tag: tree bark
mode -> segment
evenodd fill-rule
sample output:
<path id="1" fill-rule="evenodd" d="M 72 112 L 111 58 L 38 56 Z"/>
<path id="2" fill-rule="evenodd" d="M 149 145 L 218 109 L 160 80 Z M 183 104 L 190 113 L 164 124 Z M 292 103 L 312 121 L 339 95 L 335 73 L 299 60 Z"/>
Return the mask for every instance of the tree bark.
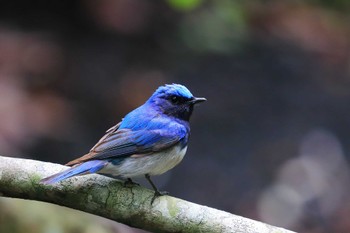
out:
<path id="1" fill-rule="evenodd" d="M 111 219 L 126 224 L 130 226 L 147 230 L 154 232 L 203 232 L 212 233 L 222 232 L 267 233 L 273 232 L 286 233 L 290 233 L 291 231 L 246 218 L 208 207 L 189 202 L 169 196 L 162 196 L 157 198 L 151 206 L 151 202 L 154 192 L 148 189 L 138 186 L 125 187 L 120 181 L 99 175 L 89 175 L 71 178 L 51 186 L 47 185 L 39 184 L 39 182 L 42 178 L 53 174 L 67 168 L 66 166 L 38 161 L 32 160 L 4 157 L 0 156 L 0 196 L 26 199 L 47 202 L 83 211 Z"/>

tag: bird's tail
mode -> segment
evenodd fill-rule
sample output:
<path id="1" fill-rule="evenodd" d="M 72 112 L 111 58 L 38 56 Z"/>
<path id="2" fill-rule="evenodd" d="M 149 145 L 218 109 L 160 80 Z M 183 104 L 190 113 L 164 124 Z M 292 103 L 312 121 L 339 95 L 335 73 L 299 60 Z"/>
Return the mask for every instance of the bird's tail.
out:
<path id="1" fill-rule="evenodd" d="M 75 166 L 68 169 L 45 178 L 40 181 L 40 183 L 45 184 L 52 184 L 66 179 L 77 175 L 82 175 L 91 173 L 95 173 L 97 172 L 107 165 L 108 161 L 98 160 L 91 160 Z"/>

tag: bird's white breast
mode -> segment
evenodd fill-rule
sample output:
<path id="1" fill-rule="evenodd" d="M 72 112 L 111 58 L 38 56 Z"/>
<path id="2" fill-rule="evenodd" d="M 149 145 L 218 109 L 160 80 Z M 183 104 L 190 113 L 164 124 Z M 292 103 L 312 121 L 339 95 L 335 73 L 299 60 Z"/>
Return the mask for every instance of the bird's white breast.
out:
<path id="1" fill-rule="evenodd" d="M 173 168 L 178 164 L 179 164 L 185 155 L 187 150 L 187 146 L 181 149 L 181 145 L 177 145 L 164 151 L 146 155 L 137 155 L 126 158 L 124 161 L 117 165 L 109 164 L 98 173 L 111 174 L 115 176 L 120 176 L 126 178 L 130 178 L 147 174 L 152 175 L 160 175 Z"/>

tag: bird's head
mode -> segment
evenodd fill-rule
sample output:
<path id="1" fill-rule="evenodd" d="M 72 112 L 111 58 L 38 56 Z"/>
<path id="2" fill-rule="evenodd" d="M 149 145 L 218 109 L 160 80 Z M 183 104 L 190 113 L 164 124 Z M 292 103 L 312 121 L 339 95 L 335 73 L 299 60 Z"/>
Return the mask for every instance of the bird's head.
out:
<path id="1" fill-rule="evenodd" d="M 166 84 L 168 85 L 161 86 L 157 89 L 147 102 L 155 107 L 164 114 L 188 121 L 191 115 L 193 110 L 193 106 L 197 103 L 202 102 L 207 100 L 204 98 L 200 98 L 194 97 L 190 91 L 184 86 L 179 84 L 170 84 L 172 85 Z"/>

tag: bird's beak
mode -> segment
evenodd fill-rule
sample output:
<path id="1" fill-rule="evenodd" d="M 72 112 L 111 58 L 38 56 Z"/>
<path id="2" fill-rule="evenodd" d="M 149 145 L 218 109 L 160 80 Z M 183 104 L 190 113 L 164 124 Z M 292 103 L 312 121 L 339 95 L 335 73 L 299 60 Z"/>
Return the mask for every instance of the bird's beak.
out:
<path id="1" fill-rule="evenodd" d="M 199 97 L 194 97 L 190 102 L 193 104 L 195 104 L 206 101 L 208 99 Z"/>

